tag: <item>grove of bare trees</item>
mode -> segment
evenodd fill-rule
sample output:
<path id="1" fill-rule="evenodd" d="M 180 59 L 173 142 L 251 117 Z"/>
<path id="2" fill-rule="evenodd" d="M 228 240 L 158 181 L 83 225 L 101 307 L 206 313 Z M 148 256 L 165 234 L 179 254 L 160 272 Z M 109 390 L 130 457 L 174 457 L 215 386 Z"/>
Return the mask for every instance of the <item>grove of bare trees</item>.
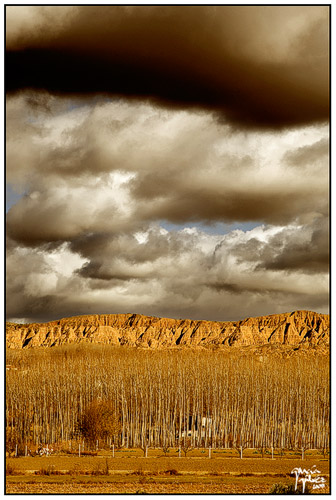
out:
<path id="1" fill-rule="evenodd" d="M 296 354 L 286 358 L 268 356 L 263 358 L 243 350 L 216 351 L 183 349 L 150 350 L 80 344 L 82 345 L 7 351 L 6 392 L 6 429 L 7 449 L 33 444 L 39 445 L 69 442 L 82 439 L 91 447 L 98 439 L 101 446 L 140 447 L 156 447 L 167 448 L 177 446 L 186 449 L 190 447 L 253 448 L 264 449 L 273 447 L 282 449 L 307 448 L 327 449 L 329 445 L 329 359 L 322 355 L 307 356 Z"/>

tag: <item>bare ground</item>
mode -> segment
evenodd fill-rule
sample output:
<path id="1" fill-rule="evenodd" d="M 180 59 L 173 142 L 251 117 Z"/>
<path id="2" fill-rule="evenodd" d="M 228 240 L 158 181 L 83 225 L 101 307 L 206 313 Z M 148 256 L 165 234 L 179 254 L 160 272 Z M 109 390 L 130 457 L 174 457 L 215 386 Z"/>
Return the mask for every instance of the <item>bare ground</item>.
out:
<path id="1" fill-rule="evenodd" d="M 297 456 L 278 457 L 274 459 L 249 456 L 241 460 L 231 454 L 219 453 L 213 454 L 211 459 L 204 455 L 179 458 L 175 456 L 165 457 L 156 450 L 151 450 L 149 457 L 134 456 L 130 450 L 114 458 L 105 454 L 95 457 L 78 457 L 69 455 L 44 457 L 24 457 L 7 459 L 8 474 L 6 478 L 6 494 L 41 494 L 45 493 L 64 494 L 75 493 L 79 494 L 98 493 L 138 493 L 177 494 L 181 493 L 198 494 L 229 494 L 236 493 L 249 494 L 268 493 L 272 485 L 276 483 L 290 484 L 295 480 L 289 475 L 294 467 L 311 468 L 315 465 L 327 481 L 328 487 L 318 493 L 329 493 L 329 460 L 323 458 L 319 455 L 312 455 L 303 461 Z M 108 475 L 103 471 L 108 465 Z"/>

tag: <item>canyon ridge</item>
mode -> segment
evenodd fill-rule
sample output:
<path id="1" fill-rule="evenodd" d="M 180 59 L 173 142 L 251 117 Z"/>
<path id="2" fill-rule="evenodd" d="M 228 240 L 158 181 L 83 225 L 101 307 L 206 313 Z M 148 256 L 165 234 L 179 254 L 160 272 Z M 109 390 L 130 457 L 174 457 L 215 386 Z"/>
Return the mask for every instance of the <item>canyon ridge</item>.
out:
<path id="1" fill-rule="evenodd" d="M 311 311 L 296 311 L 291 313 L 277 314 L 246 319 L 239 321 L 224 322 L 204 321 L 162 318 L 133 314 L 106 314 L 77 316 L 44 323 L 21 324 L 11 323 L 6 323 L 6 346 L 11 349 L 24 349 L 36 347 L 50 347 L 68 344 L 88 343 L 93 344 L 108 344 L 116 346 L 125 346 L 156 349 L 161 348 L 183 347 L 196 348 L 214 348 L 260 346 L 286 346 L 290 348 L 311 348 L 315 350 L 327 352 L 329 347 L 330 329 L 329 315 L 316 313 Z"/>

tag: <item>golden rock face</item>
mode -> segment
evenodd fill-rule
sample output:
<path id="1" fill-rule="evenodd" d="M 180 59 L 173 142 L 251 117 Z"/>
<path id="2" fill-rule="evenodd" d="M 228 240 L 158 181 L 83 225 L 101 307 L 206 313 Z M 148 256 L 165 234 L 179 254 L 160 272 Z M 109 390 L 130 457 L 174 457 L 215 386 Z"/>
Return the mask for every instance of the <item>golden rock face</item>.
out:
<path id="1" fill-rule="evenodd" d="M 149 348 L 192 347 L 190 348 L 259 346 L 267 344 L 293 346 L 321 347 L 325 348 L 329 345 L 330 327 L 329 315 L 306 311 L 295 311 L 295 312 L 251 318 L 233 322 L 220 322 L 185 320 L 152 317 L 135 314 L 90 315 L 67 318 L 42 324 L 22 324 L 6 323 L 6 343 L 8 348 L 18 349 L 36 347 L 50 347 L 63 344 L 78 343 L 109 344 L 119 346 L 125 346 Z"/>

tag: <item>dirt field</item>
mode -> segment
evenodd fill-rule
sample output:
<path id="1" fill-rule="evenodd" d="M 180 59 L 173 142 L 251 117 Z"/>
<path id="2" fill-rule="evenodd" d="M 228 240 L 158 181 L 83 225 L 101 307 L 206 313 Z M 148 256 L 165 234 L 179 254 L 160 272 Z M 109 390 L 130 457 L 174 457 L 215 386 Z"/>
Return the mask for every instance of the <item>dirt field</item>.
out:
<path id="1" fill-rule="evenodd" d="M 11 494 L 41 494 L 45 493 L 52 494 L 92 494 L 96 493 L 105 494 L 132 494 L 136 493 L 159 494 L 228 494 L 241 493 L 250 494 L 267 493 L 274 482 L 267 478 L 255 480 L 240 479 L 221 481 L 217 478 L 201 482 L 196 479 L 190 481 L 180 480 L 182 479 L 167 482 L 151 479 L 140 482 L 131 482 L 126 480 L 122 482 L 115 482 L 110 478 L 107 480 L 102 479 L 98 482 L 94 481 L 69 482 L 50 482 L 41 484 L 40 482 L 12 482 L 8 483 L 6 493 Z"/>
<path id="2" fill-rule="evenodd" d="M 267 493 L 273 484 L 278 483 L 289 484 L 294 482 L 294 478 L 289 476 L 294 467 L 311 468 L 315 465 L 327 482 L 327 487 L 317 492 L 329 493 L 329 460 L 318 453 L 308 452 L 304 461 L 299 454 L 287 452 L 284 456 L 277 456 L 272 460 L 269 454 L 263 458 L 253 450 L 245 450 L 243 460 L 239 459 L 237 453 L 232 450 L 212 450 L 210 460 L 207 450 L 194 450 L 179 459 L 177 450 L 171 450 L 168 456 L 164 456 L 161 450 L 148 450 L 148 458 L 143 457 L 140 450 L 128 450 L 116 451 L 114 459 L 111 453 L 99 452 L 97 456 L 52 455 L 48 457 L 24 457 L 7 459 L 6 493 L 58 493 L 62 494 L 73 493 L 188 493 L 192 494 L 211 493 Z"/>

